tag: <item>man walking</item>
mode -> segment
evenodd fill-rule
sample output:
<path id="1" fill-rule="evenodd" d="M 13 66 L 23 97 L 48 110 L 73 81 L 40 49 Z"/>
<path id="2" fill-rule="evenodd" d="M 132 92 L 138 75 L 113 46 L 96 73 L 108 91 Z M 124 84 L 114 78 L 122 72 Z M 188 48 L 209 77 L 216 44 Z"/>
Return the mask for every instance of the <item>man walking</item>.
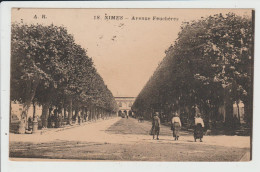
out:
<path id="1" fill-rule="evenodd" d="M 156 112 L 153 118 L 152 128 L 153 132 L 152 130 L 153 134 L 153 140 L 155 138 L 155 134 L 157 136 L 157 140 L 159 140 L 159 136 L 158 138 L 160 130 L 160 123 L 159 112 Z"/>

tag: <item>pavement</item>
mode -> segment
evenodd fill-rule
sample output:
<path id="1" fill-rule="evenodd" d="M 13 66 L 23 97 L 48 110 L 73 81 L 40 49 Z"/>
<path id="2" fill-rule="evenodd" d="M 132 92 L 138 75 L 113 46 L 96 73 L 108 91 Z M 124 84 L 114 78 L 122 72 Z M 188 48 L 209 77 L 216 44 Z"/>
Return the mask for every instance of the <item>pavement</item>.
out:
<path id="1" fill-rule="evenodd" d="M 40 130 L 36 133 L 32 134 L 18 134 L 10 133 L 9 137 L 9 141 L 12 142 L 23 142 L 40 143 L 49 142 L 60 141 L 64 140 L 65 141 L 96 141 L 98 142 L 106 140 L 106 137 L 109 141 L 111 138 L 106 136 L 110 134 L 108 134 L 104 133 L 105 129 L 109 127 L 111 125 L 119 120 L 121 118 L 109 118 L 111 119 L 93 121 L 89 122 L 82 123 L 81 125 L 75 124 L 71 126 L 66 126 L 63 128 L 49 128 L 44 130 Z"/>

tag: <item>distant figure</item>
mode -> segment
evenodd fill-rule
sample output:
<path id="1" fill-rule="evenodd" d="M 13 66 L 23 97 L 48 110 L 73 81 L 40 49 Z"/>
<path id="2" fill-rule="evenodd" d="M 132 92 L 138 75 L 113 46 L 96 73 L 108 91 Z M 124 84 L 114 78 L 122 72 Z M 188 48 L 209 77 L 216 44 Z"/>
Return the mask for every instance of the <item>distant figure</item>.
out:
<path id="1" fill-rule="evenodd" d="M 59 114 L 59 117 L 60 127 L 63 126 L 63 122 L 64 120 L 62 114 Z"/>
<path id="2" fill-rule="evenodd" d="M 58 109 L 58 116 L 59 126 L 60 128 L 63 124 L 63 120 L 62 113 L 61 109 Z"/>
<path id="3" fill-rule="evenodd" d="M 144 120 L 143 116 L 142 115 L 138 117 L 138 122 L 141 122 L 141 124 Z"/>
<path id="4" fill-rule="evenodd" d="M 33 123 L 32 125 L 33 122 L 31 117 L 29 117 L 28 120 L 28 130 L 31 131 L 32 129 L 32 127 Z"/>
<path id="5" fill-rule="evenodd" d="M 86 121 L 89 121 L 90 111 L 87 111 L 86 117 Z"/>
<path id="6" fill-rule="evenodd" d="M 55 126 L 55 117 L 52 113 L 51 118 L 51 128 L 54 128 Z"/>
<path id="7" fill-rule="evenodd" d="M 78 122 L 78 115 L 75 115 L 75 124 L 79 123 Z"/>
<path id="8" fill-rule="evenodd" d="M 55 128 L 58 128 L 59 126 L 59 120 L 58 115 L 58 111 L 56 108 L 54 111 L 54 116 Z"/>
<path id="9" fill-rule="evenodd" d="M 125 118 L 125 112 L 122 113 L 122 118 Z"/>
<path id="10" fill-rule="evenodd" d="M 200 142 L 202 142 L 203 134 L 204 123 L 202 117 L 201 119 L 201 115 L 199 112 L 195 117 L 195 122 L 194 135 L 194 139 L 196 143 L 196 139 L 200 139 Z"/>
<path id="11" fill-rule="evenodd" d="M 80 126 L 81 122 L 81 117 L 82 116 L 78 115 L 78 123 Z"/>
<path id="12" fill-rule="evenodd" d="M 175 137 L 175 140 L 178 140 L 179 136 L 179 134 L 181 127 L 181 121 L 177 112 L 176 111 L 173 115 L 172 121 L 171 121 L 173 133 L 173 137 Z"/>
<path id="13" fill-rule="evenodd" d="M 156 134 L 157 138 L 155 139 L 159 140 L 160 125 L 159 111 L 158 113 L 157 111 L 154 115 L 152 125 L 152 129 L 153 138 L 154 140 Z"/>

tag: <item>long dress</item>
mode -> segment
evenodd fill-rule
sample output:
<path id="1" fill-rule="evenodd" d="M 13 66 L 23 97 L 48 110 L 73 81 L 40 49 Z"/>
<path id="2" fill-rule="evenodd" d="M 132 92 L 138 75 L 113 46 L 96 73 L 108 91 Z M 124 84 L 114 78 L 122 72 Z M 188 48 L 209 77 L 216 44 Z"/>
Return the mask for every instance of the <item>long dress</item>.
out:
<path id="1" fill-rule="evenodd" d="M 180 122 L 175 122 L 171 125 L 173 125 L 172 129 L 173 127 L 173 137 L 180 136 L 179 132 L 180 132 L 181 127 L 179 123 Z"/>
<path id="2" fill-rule="evenodd" d="M 194 133 L 194 137 L 195 139 L 199 139 L 203 138 L 203 132 L 204 122 L 202 118 L 200 117 L 196 118 L 195 119 L 195 124 Z"/>
<path id="3" fill-rule="evenodd" d="M 197 123 L 199 124 L 195 125 L 194 133 L 194 137 L 195 139 L 199 139 L 203 138 L 203 128 L 201 123 Z"/>
<path id="4" fill-rule="evenodd" d="M 180 118 L 175 116 L 176 117 L 173 117 L 171 122 L 172 122 L 173 137 L 179 137 L 180 136 L 179 132 L 180 134 L 181 124 Z"/>
<path id="5" fill-rule="evenodd" d="M 153 132 L 152 131 L 153 135 L 159 135 L 160 129 L 160 118 L 157 116 L 154 117 L 153 128 L 152 126 L 153 130 L 152 128 Z"/>

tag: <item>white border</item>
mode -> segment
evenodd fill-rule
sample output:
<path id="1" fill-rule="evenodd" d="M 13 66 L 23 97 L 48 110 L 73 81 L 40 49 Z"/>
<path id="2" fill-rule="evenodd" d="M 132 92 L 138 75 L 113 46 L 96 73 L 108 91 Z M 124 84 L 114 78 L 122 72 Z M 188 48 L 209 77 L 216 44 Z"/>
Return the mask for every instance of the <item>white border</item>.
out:
<path id="1" fill-rule="evenodd" d="M 259 159 L 260 161 L 259 148 L 260 142 L 259 135 L 260 127 L 258 124 L 260 120 L 260 112 L 257 106 L 260 91 L 256 88 L 260 88 L 259 75 L 258 67 L 260 66 L 258 58 L 259 52 L 259 28 L 259 12 L 260 1 L 252 1 L 249 0 L 245 1 L 179 1 L 175 2 L 164 1 L 160 2 L 154 1 L 145 1 L 141 2 L 133 1 L 109 1 L 68 2 L 4 2 L 1 5 L 1 172 L 12 171 L 25 172 L 36 171 L 40 172 L 63 171 L 61 172 L 79 170 L 90 171 L 127 171 L 147 171 L 145 170 L 156 171 L 160 170 L 169 171 L 177 170 L 182 171 L 218 171 L 231 171 L 242 172 L 249 171 L 251 172 L 260 170 Z M 200 163 L 189 162 L 107 162 L 28 162 L 17 162 L 9 161 L 8 156 L 8 147 L 9 137 L 8 133 L 9 123 L 9 102 L 10 54 L 10 30 L 11 8 L 13 7 L 44 8 L 253 8 L 256 10 L 255 15 L 255 61 L 254 92 L 254 115 L 253 148 L 253 161 L 240 163 L 229 163 L 225 162 L 213 163 L 204 162 Z"/>

